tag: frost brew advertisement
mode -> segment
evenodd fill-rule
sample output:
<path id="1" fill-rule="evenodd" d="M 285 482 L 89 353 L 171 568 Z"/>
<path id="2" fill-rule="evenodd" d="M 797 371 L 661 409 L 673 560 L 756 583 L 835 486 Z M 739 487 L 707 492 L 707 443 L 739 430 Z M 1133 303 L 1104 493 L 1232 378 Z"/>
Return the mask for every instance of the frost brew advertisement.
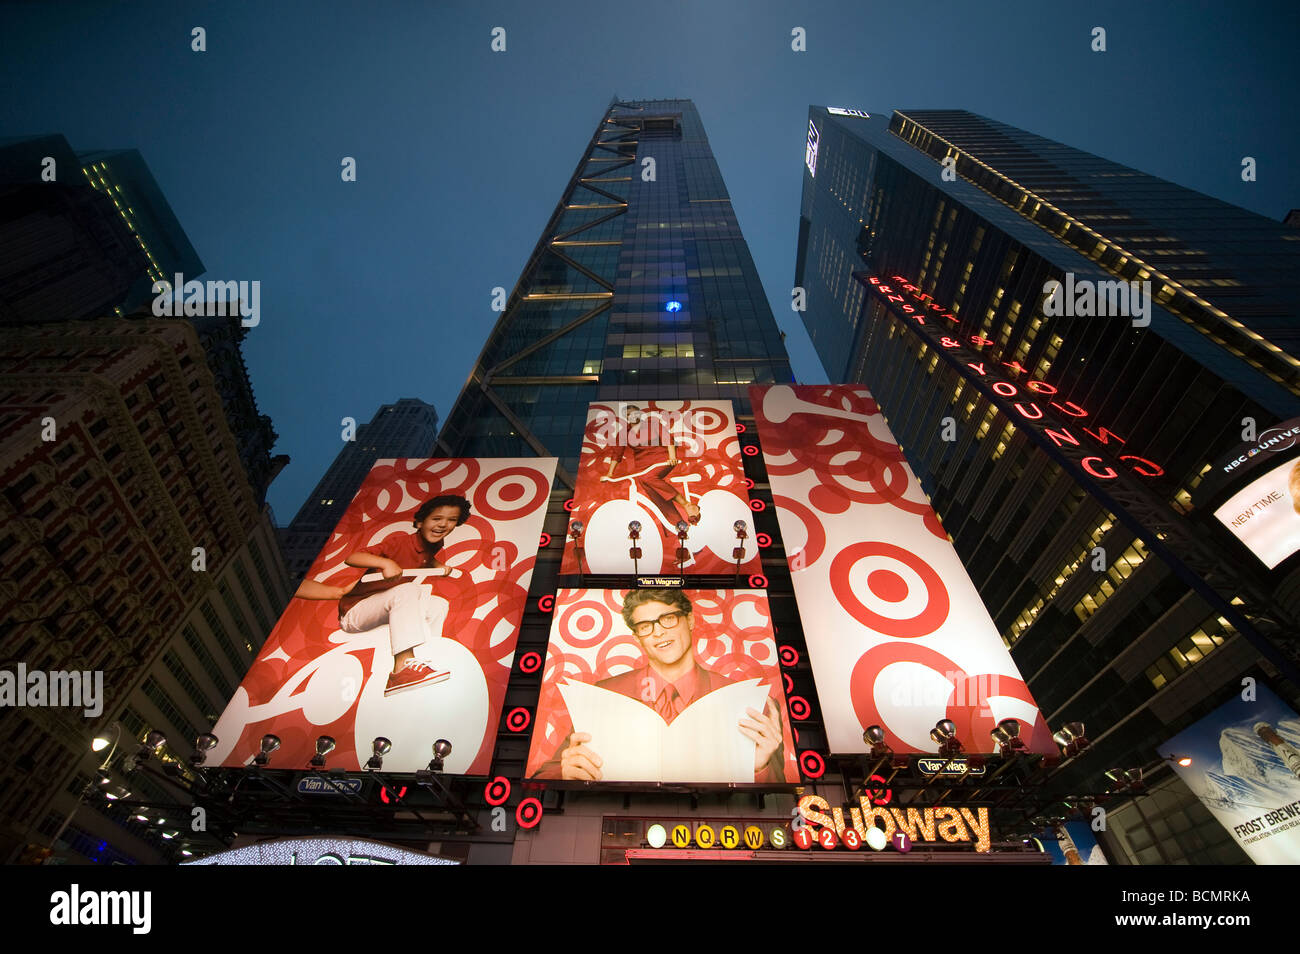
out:
<path id="1" fill-rule="evenodd" d="M 1174 758 L 1174 770 L 1256 864 L 1300 864 L 1300 720 L 1293 709 L 1263 685 L 1247 691 L 1252 699 L 1235 698 L 1158 748 L 1161 756 Z M 1186 767 L 1178 763 L 1180 759 L 1191 759 Z"/>
<path id="2" fill-rule="evenodd" d="M 862 736 L 866 726 L 882 725 L 889 745 L 902 754 L 937 751 L 929 735 L 938 719 L 951 719 L 967 752 L 993 752 L 990 731 L 1004 718 L 1021 722 L 1021 738 L 1031 752 L 1059 753 L 1046 724 L 954 550 L 869 392 L 860 386 L 779 386 L 750 389 L 753 407 L 832 753 L 857 753 L 869 749 Z"/>
<path id="3" fill-rule="evenodd" d="M 371 754 L 371 740 L 382 736 L 393 742 L 383 768 L 396 772 L 413 772 L 428 766 L 434 741 L 445 737 L 454 747 L 444 766 L 451 775 L 487 773 L 556 464 L 555 458 L 378 460 L 212 731 L 220 741 L 209 757 L 215 765 L 238 766 L 250 763 L 264 734 L 278 735 L 282 747 L 271 755 L 270 767 L 307 768 L 318 736 L 333 736 L 338 746 L 328 757 L 327 767 L 357 771 Z"/>
<path id="4" fill-rule="evenodd" d="M 731 401 L 647 401 L 591 403 L 580 457 L 570 526 L 582 523 L 581 554 L 574 538 L 567 539 L 561 573 L 631 574 L 678 574 L 679 525 L 684 525 L 686 558 L 680 568 L 685 574 L 716 574 L 736 571 L 733 551 L 739 543 L 733 526 L 739 519 L 751 528 L 739 570 L 747 574 L 761 571 Z M 637 543 L 643 554 L 635 563 L 630 556 L 629 523 L 642 525 Z"/>

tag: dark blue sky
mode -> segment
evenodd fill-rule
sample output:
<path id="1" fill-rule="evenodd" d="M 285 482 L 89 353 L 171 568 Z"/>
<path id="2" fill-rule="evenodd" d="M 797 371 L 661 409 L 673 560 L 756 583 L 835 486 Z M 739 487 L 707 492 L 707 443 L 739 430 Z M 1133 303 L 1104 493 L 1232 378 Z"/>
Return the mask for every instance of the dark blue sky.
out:
<path id="1" fill-rule="evenodd" d="M 512 287 L 610 97 L 695 99 L 800 380 L 823 380 L 823 371 L 790 307 L 807 108 L 811 102 L 885 112 L 897 108 L 965 108 L 1093 152 L 1277 219 L 1300 202 L 1299 68 L 1300 7 L 1293 3 L 814 2 L 691 2 L 519 3 L 8 3 L 0 8 L 0 136 L 62 132 L 76 150 L 132 146 L 142 152 L 213 279 L 260 280 L 262 323 L 250 332 L 244 349 L 259 405 L 273 420 L 292 463 L 270 488 L 278 520 L 287 522 L 340 448 L 340 418 L 366 420 L 380 403 L 415 395 L 449 410 L 497 316 L 488 307 L 493 286 Z M 357 157 L 358 182 L 340 181 L 341 157 Z M 207 53 L 189 49 L 193 26 L 207 28 Z M 1258 181 L 1241 182 L 1241 158 L 1258 161 Z M 507 52 L 490 51 L 491 29 L 507 29 Z M 808 52 L 791 51 L 791 29 L 806 28 Z M 1094 26 L 1107 29 L 1107 52 L 1089 49 Z"/>

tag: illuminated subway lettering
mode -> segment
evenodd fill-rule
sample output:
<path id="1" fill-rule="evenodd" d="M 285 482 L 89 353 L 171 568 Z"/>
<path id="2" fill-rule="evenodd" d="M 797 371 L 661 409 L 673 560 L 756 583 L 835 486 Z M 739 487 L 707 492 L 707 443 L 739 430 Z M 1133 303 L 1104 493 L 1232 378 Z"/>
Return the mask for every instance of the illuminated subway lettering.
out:
<path id="1" fill-rule="evenodd" d="M 850 828 L 865 842 L 868 828 L 874 827 L 882 829 L 887 840 L 891 842 L 896 831 L 903 831 L 914 842 L 973 843 L 976 851 L 982 853 L 991 851 L 989 811 L 987 807 L 971 809 L 964 806 L 930 806 L 922 808 L 875 807 L 866 795 L 859 796 L 859 806 L 849 806 L 847 823 L 843 807 L 831 807 L 823 797 L 806 794 L 797 804 L 805 824 L 817 835 L 817 829 L 833 830 L 841 840 Z"/>

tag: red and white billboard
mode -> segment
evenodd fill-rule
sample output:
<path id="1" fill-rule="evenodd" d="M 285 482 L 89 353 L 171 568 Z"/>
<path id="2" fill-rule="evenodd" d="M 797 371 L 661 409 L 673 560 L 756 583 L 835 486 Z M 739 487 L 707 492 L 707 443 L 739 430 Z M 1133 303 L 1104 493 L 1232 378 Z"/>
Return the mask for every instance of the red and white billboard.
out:
<path id="1" fill-rule="evenodd" d="M 754 573 L 761 571 L 731 401 L 652 401 L 592 403 L 589 407 L 579 464 L 570 526 L 582 523 L 580 545 L 567 538 L 561 572 L 608 574 L 714 574 L 737 571 L 734 549 L 741 545 L 733 525 L 740 520 L 748 527 L 739 572 Z M 678 563 L 679 529 L 685 527 L 685 559 Z M 636 544 L 629 537 L 629 523 L 641 525 Z M 634 561 L 629 551 L 635 545 L 642 555 Z"/>
<path id="2" fill-rule="evenodd" d="M 374 738 L 385 737 L 393 744 L 383 763 L 385 770 L 410 773 L 428 766 L 436 739 L 448 739 L 454 747 L 444 766 L 448 774 L 485 774 L 488 770 L 557 460 L 553 459 L 466 459 L 377 460 L 214 728 L 219 744 L 208 756 L 213 765 L 238 766 L 250 763 L 264 734 L 277 735 L 282 745 L 270 756 L 270 767 L 307 769 L 319 736 L 332 736 L 338 746 L 327 757 L 327 767 L 358 770 L 371 755 Z"/>
<path id="3" fill-rule="evenodd" d="M 1300 460 L 1293 459 L 1268 470 L 1235 493 L 1214 511 L 1214 516 L 1269 569 L 1273 569 L 1300 549 Z"/>
<path id="4" fill-rule="evenodd" d="M 995 752 L 990 732 L 1003 718 L 1021 722 L 1021 737 L 1030 751 L 1058 754 L 1050 732 L 976 590 L 867 388 L 854 385 L 808 386 L 751 387 L 751 400 L 832 754 L 868 751 L 863 730 L 879 724 L 896 753 L 937 752 L 929 734 L 939 719 L 950 719 L 966 752 Z"/>
<path id="5" fill-rule="evenodd" d="M 632 590 L 563 589 L 558 592 L 527 770 L 530 778 L 603 782 L 734 783 L 786 784 L 800 781 L 766 594 L 757 590 L 696 590 L 643 588 Z"/>

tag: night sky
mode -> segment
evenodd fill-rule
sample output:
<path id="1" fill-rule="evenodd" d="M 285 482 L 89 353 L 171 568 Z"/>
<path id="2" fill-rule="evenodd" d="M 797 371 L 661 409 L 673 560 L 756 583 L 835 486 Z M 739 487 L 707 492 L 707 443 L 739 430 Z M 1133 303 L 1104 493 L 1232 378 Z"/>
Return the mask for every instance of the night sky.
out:
<path id="1" fill-rule="evenodd" d="M 835 105 L 885 113 L 895 108 L 963 108 L 1044 135 L 1277 219 L 1300 204 L 1300 71 L 1296 64 L 1300 4 L 1274 3 L 815 2 L 399 3 L 168 3 L 9 3 L 0 8 L 0 137 L 61 132 L 74 149 L 139 148 L 213 279 L 261 281 L 261 324 L 249 332 L 244 351 L 257 400 L 281 436 L 275 450 L 293 458 L 269 492 L 278 521 L 287 523 L 340 448 L 340 418 L 366 420 L 381 403 L 418 396 L 448 413 L 497 316 L 488 306 L 493 286 L 512 288 L 610 98 L 691 98 L 695 100 L 801 382 L 825 379 L 790 302 L 808 104 Z M 192 27 L 207 29 L 207 53 L 190 50 Z M 1242 157 L 1257 158 L 1258 181 L 1241 181 Z M 340 160 L 356 157 L 358 181 L 342 182 Z M 791 51 L 791 29 L 806 28 L 808 52 Z M 507 52 L 491 52 L 491 30 L 506 28 Z M 1107 52 L 1090 50 L 1095 25 L 1107 30 Z"/>

